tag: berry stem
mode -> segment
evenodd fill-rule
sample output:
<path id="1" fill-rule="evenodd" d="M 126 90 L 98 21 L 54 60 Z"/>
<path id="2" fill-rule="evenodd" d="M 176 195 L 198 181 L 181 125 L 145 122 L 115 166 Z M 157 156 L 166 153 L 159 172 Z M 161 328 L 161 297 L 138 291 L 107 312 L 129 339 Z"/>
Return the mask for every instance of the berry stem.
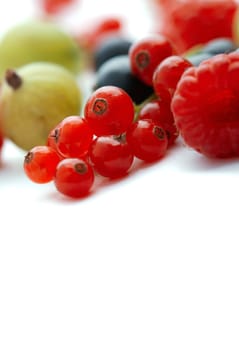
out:
<path id="1" fill-rule="evenodd" d="M 11 69 L 6 70 L 5 79 L 9 86 L 15 90 L 19 88 L 22 84 L 22 80 L 20 76 L 13 70 Z"/>
<path id="2" fill-rule="evenodd" d="M 135 104 L 134 107 L 135 111 L 134 120 L 133 122 L 137 122 L 138 120 L 139 114 L 141 110 L 144 106 L 144 105 L 153 100 L 157 98 L 156 94 L 152 93 L 154 94 L 151 95 L 140 104 Z"/>

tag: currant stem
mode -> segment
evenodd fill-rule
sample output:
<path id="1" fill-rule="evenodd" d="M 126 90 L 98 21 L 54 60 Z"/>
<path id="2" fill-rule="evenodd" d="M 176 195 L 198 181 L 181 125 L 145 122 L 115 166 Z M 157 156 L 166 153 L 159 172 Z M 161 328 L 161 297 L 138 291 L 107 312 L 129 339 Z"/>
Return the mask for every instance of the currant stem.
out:
<path id="1" fill-rule="evenodd" d="M 154 94 L 151 95 L 140 104 L 136 105 L 135 103 L 134 107 L 135 111 L 134 120 L 133 122 L 137 122 L 138 120 L 139 114 L 141 110 L 144 106 L 144 105 L 153 100 L 157 98 L 156 94 L 152 93 Z"/>

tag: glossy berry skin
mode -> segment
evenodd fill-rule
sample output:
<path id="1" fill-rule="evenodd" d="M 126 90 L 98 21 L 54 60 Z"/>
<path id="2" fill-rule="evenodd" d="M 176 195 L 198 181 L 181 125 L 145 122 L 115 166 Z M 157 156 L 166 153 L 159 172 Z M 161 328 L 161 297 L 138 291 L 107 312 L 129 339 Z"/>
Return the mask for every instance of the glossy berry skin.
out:
<path id="1" fill-rule="evenodd" d="M 157 124 L 150 120 L 139 120 L 133 124 L 131 128 L 127 131 L 126 135 L 126 139 L 134 154 L 138 158 L 147 162 L 152 162 L 156 161 L 160 159 L 165 155 L 168 145 L 168 139 L 166 133 L 163 128 L 163 127 Z"/>
<path id="2" fill-rule="evenodd" d="M 63 157 L 76 158 L 74 157 L 80 158 L 85 156 L 93 139 L 93 132 L 86 121 L 82 118 L 78 116 L 68 116 L 59 123 L 58 127 L 54 128 L 53 132 L 54 132 L 53 138 L 55 141 L 55 147 L 58 153 Z"/>
<path id="3" fill-rule="evenodd" d="M 57 141 L 56 143 L 57 137 L 55 136 L 59 135 L 59 130 L 61 126 L 61 122 L 59 122 L 49 133 L 46 141 L 46 145 L 50 147 L 55 150 L 61 159 L 66 158 L 60 153 L 59 152 L 57 148 Z"/>
<path id="4" fill-rule="evenodd" d="M 239 79 L 239 53 L 234 52 L 229 54 L 223 54 L 217 55 L 203 62 L 197 67 L 190 68 L 185 72 L 178 85 L 172 100 L 172 109 L 177 127 L 185 143 L 192 148 L 206 156 L 223 158 L 237 156 L 239 155 L 239 87 L 238 83 Z"/>
<path id="5" fill-rule="evenodd" d="M 154 92 L 152 87 L 147 85 L 134 74 L 132 72 L 128 55 L 119 55 L 111 58 L 104 62 L 96 73 L 96 76 L 94 88 L 95 90 L 106 85 L 111 85 L 116 86 L 121 88 L 128 93 L 131 98 L 136 105 L 141 104 L 145 100 L 151 96 Z"/>
<path id="6" fill-rule="evenodd" d="M 147 85 L 152 86 L 152 82 L 153 74 L 157 66 L 167 57 L 173 55 L 174 50 L 171 44 L 165 36 L 158 34 L 159 35 L 154 35 L 138 40 L 132 44 L 129 51 L 129 55 L 132 72 Z"/>
<path id="7" fill-rule="evenodd" d="M 118 35 L 112 35 L 101 42 L 98 45 L 95 49 L 93 53 L 93 55 L 94 67 L 96 71 L 100 68 L 100 66 L 110 58 L 122 55 L 127 55 L 130 47 L 131 46 L 133 42 L 129 39 L 125 37 Z"/>
<path id="8" fill-rule="evenodd" d="M 31 181 L 39 184 L 43 184 L 52 181 L 55 174 L 56 168 L 60 160 L 60 158 L 56 152 L 51 147 L 43 145 L 45 146 L 36 146 L 31 149 L 25 156 L 23 165 L 24 171 L 27 176 Z"/>
<path id="9" fill-rule="evenodd" d="M 130 168 L 133 162 L 134 157 L 130 147 L 129 147 L 128 143 L 120 138 L 116 138 L 113 136 L 102 136 L 96 138 L 93 142 L 90 149 L 89 154 L 89 158 L 93 166 L 97 173 L 103 176 L 111 178 L 115 178 L 124 176 Z"/>
<path id="10" fill-rule="evenodd" d="M 89 194 L 89 193 L 92 188 L 94 181 L 94 172 L 91 165 L 88 164 L 85 160 L 76 158 L 68 158 L 60 161 L 57 167 L 54 179 L 54 183 L 57 190 L 64 195 L 74 198 L 80 198 L 85 196 Z"/>
<path id="11" fill-rule="evenodd" d="M 94 91 L 89 98 L 85 105 L 84 111 L 84 115 L 85 119 L 93 131 L 95 135 L 99 136 L 112 135 L 119 135 L 125 132 L 132 122 L 134 118 L 134 105 L 132 100 L 128 94 L 122 89 L 114 86 L 105 86 Z"/>
<path id="12" fill-rule="evenodd" d="M 153 85 L 155 90 L 159 90 L 158 86 L 162 85 L 167 89 L 173 93 L 175 90 L 178 82 L 185 70 L 192 66 L 192 64 L 186 59 L 180 56 L 175 55 L 171 55 L 173 56 L 168 57 L 161 62 L 156 68 L 153 75 Z"/>
<path id="13" fill-rule="evenodd" d="M 138 119 L 143 120 L 151 120 L 156 124 L 162 126 L 165 131 L 168 138 L 168 146 L 172 145 L 178 136 L 178 131 L 176 127 L 173 115 L 171 110 L 170 103 L 166 100 L 155 99 L 148 102 L 143 106 L 138 115 Z"/>

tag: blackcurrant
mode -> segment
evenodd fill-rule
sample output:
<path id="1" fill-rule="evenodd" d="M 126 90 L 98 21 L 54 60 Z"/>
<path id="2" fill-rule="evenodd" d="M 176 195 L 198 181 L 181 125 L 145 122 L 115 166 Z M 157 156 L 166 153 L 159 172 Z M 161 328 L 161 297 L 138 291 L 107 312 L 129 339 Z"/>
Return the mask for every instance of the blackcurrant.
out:
<path id="1" fill-rule="evenodd" d="M 116 56 L 123 55 L 127 55 L 130 47 L 133 41 L 127 38 L 119 36 L 111 36 L 106 39 L 103 40 L 96 48 L 93 54 L 93 59 L 95 71 L 99 69 L 101 65 L 109 59 Z"/>
<path id="2" fill-rule="evenodd" d="M 130 61 L 128 55 L 121 55 L 112 58 L 108 60 L 101 66 L 96 74 L 95 81 L 94 89 L 108 85 L 120 87 L 128 93 L 136 105 L 141 103 L 152 95 L 154 91 L 152 87 L 147 85 L 138 78 L 132 73 L 130 65 Z"/>
<path id="3" fill-rule="evenodd" d="M 228 53 L 233 51 L 236 50 L 237 47 L 236 46 L 232 40 L 228 38 L 217 38 L 210 41 L 203 47 L 202 52 L 204 53 L 208 53 L 214 55 L 224 53 Z"/>
<path id="4" fill-rule="evenodd" d="M 211 58 L 213 55 L 209 53 L 203 52 L 201 52 L 201 51 L 197 53 L 192 55 L 189 57 L 187 57 L 187 59 L 193 66 L 197 66 L 202 62 L 207 59 Z"/>

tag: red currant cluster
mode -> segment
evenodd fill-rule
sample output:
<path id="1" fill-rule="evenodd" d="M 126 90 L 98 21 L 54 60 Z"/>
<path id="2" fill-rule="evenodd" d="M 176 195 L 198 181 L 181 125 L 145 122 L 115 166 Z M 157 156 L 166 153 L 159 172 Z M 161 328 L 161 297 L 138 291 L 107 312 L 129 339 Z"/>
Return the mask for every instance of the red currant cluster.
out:
<path id="1" fill-rule="evenodd" d="M 178 135 L 171 109 L 171 100 L 178 81 L 183 73 L 191 64 L 184 58 L 174 55 L 173 47 L 165 37 L 159 35 L 146 38 L 135 43 L 130 47 L 129 55 L 133 73 L 147 84 L 153 86 L 155 94 L 141 104 L 136 106 L 128 93 L 120 87 L 108 85 L 98 88 L 89 97 L 84 107 L 83 117 L 77 116 L 66 116 L 48 135 L 47 145 L 35 147 L 27 153 L 24 162 L 24 170 L 28 177 L 36 183 L 45 183 L 53 180 L 58 191 L 65 195 L 78 198 L 87 195 L 94 184 L 95 174 L 110 178 L 119 178 L 125 176 L 131 168 L 135 158 L 148 162 L 154 162 L 163 158 L 169 146 L 173 144 Z"/>

